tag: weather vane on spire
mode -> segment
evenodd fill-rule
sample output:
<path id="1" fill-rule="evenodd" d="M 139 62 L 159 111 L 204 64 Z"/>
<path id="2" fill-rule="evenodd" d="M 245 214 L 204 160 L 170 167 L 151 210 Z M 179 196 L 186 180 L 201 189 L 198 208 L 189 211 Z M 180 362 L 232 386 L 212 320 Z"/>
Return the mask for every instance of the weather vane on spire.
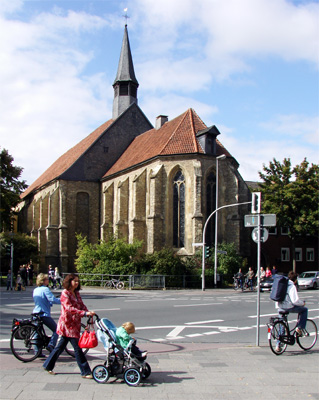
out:
<path id="1" fill-rule="evenodd" d="M 127 13 L 128 9 L 129 8 L 125 8 L 124 11 L 125 14 L 123 16 L 125 19 L 125 25 L 127 25 L 127 21 L 129 17 L 130 18 Z"/>

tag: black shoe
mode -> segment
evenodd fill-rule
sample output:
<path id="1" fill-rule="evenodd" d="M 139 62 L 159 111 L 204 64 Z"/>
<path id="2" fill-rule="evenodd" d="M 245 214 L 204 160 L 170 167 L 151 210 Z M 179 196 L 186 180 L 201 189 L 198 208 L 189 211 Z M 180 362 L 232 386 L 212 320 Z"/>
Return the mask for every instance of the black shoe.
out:
<path id="1" fill-rule="evenodd" d="M 46 358 L 46 355 L 42 353 L 37 357 L 40 358 Z"/>

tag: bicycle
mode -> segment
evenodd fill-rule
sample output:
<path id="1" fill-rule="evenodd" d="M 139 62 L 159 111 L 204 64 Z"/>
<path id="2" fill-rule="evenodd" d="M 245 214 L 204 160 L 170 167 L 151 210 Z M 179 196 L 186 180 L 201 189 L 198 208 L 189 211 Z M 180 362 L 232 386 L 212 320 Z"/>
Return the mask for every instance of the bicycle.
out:
<path id="1" fill-rule="evenodd" d="M 240 279 L 235 277 L 234 275 L 233 280 L 233 289 L 236 290 L 241 289 L 243 291 L 247 289 L 248 287 L 248 283 L 246 279 L 243 280 L 242 285 L 241 287 L 240 283 Z"/>
<path id="2" fill-rule="evenodd" d="M 301 349 L 306 351 L 311 349 L 315 344 L 317 340 L 318 329 L 314 321 L 310 319 L 307 319 L 306 328 L 302 330 L 302 335 L 300 336 L 296 333 L 297 324 L 291 329 L 290 329 L 287 317 L 289 313 L 289 310 L 285 311 L 279 311 L 280 317 L 271 318 L 268 324 L 268 337 L 269 345 L 271 350 L 274 354 L 279 355 L 283 354 L 286 349 L 288 345 L 293 345 L 297 342 Z"/>
<path id="3" fill-rule="evenodd" d="M 10 342 L 10 347 L 13 354 L 17 359 L 23 362 L 30 362 L 36 359 L 42 353 L 43 349 L 47 349 L 51 337 L 46 335 L 43 322 L 38 314 L 31 314 L 31 318 L 27 319 L 13 319 L 12 328 L 12 332 Z M 65 350 L 70 356 L 75 357 L 73 348 L 67 347 Z M 81 334 L 83 333 L 86 327 L 84 324 L 81 324 Z M 89 349 L 82 349 L 85 355 Z"/>
<path id="4" fill-rule="evenodd" d="M 124 282 L 123 282 L 118 279 L 113 279 L 115 278 L 105 282 L 104 287 L 107 288 L 113 288 L 113 287 L 117 289 L 118 290 L 122 290 L 124 287 Z"/>

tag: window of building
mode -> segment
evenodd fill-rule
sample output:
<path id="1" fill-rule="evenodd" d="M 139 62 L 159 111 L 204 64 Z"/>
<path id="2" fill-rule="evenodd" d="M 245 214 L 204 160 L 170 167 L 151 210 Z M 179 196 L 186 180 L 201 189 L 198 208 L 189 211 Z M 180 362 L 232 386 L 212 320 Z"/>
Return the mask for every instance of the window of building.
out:
<path id="1" fill-rule="evenodd" d="M 209 173 L 211 174 L 207 177 L 206 194 L 206 219 L 216 208 L 216 177 L 214 173 Z M 208 223 L 206 233 L 206 243 L 210 245 L 214 242 L 215 238 L 215 219 L 213 216 Z"/>
<path id="2" fill-rule="evenodd" d="M 76 198 L 76 233 L 81 233 L 84 237 L 85 235 L 89 241 L 89 194 L 85 192 L 78 192 Z"/>
<path id="3" fill-rule="evenodd" d="M 277 235 L 277 227 L 269 227 L 268 230 L 270 235 Z"/>
<path id="4" fill-rule="evenodd" d="M 281 248 L 281 261 L 290 261 L 290 249 L 288 248 Z"/>
<path id="5" fill-rule="evenodd" d="M 295 257 L 296 261 L 302 261 L 302 249 L 300 248 L 296 248 L 295 251 Z"/>
<path id="6" fill-rule="evenodd" d="M 281 235 L 288 235 L 290 231 L 289 227 L 281 227 Z"/>
<path id="7" fill-rule="evenodd" d="M 174 247 L 184 247 L 185 227 L 185 179 L 182 171 L 178 171 L 175 176 L 173 180 L 173 243 Z"/>
<path id="8" fill-rule="evenodd" d="M 127 83 L 121 83 L 120 86 L 120 95 L 128 95 L 129 88 L 129 84 Z"/>
<path id="9" fill-rule="evenodd" d="M 314 248 L 307 248 L 306 251 L 306 260 L 312 262 L 314 261 Z"/>

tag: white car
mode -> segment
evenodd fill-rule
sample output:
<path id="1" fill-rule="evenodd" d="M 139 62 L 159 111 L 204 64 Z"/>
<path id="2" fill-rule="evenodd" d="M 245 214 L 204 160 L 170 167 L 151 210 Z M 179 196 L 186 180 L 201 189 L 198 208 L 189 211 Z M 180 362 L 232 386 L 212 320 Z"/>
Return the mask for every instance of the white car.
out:
<path id="1" fill-rule="evenodd" d="M 300 274 L 297 279 L 298 281 L 298 285 L 300 289 L 306 289 L 311 288 L 315 289 L 319 287 L 319 271 L 308 271 Z"/>

